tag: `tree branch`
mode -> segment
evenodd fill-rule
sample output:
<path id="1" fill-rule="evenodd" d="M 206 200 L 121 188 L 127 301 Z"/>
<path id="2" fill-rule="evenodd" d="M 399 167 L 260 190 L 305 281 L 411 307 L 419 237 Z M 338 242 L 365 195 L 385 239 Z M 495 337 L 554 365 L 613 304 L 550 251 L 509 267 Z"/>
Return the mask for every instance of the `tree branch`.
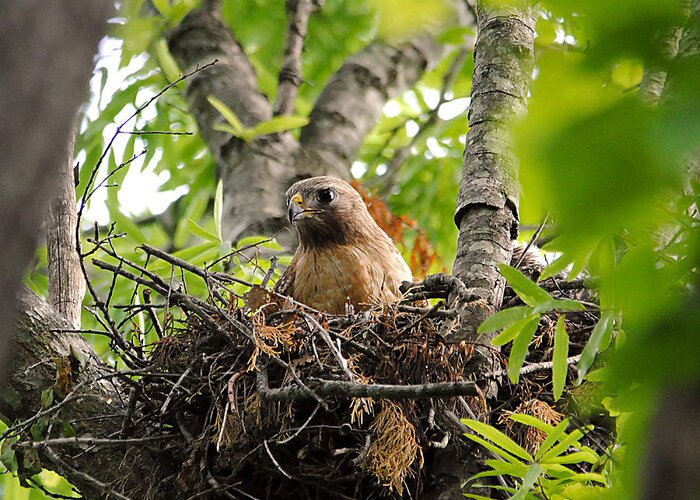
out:
<path id="1" fill-rule="evenodd" d="M 472 382 L 457 382 L 435 383 L 415 385 L 362 384 L 345 381 L 328 381 L 306 382 L 308 389 L 295 386 L 273 389 L 269 388 L 264 380 L 259 379 L 258 390 L 261 396 L 266 400 L 272 402 L 285 402 L 314 399 L 309 390 L 318 397 L 363 398 L 369 398 L 394 400 L 415 399 L 445 398 L 468 395 L 472 396 L 477 394 L 476 384 Z"/>
<path id="2" fill-rule="evenodd" d="M 120 420 L 111 418 L 101 419 L 84 419 L 88 417 L 126 413 L 126 402 L 121 391 L 121 385 L 111 375 L 115 373 L 102 362 L 86 341 L 78 333 L 69 333 L 70 325 L 42 299 L 25 288 L 19 296 L 15 319 L 17 334 L 15 338 L 15 350 L 17 354 L 9 367 L 11 375 L 0 391 L 0 416 L 5 422 L 22 421 L 28 425 L 37 417 L 59 422 L 70 422 L 77 435 L 90 436 L 95 440 L 109 439 L 120 431 Z M 135 479 L 140 475 L 145 478 L 154 462 L 144 449 L 134 448 L 135 459 L 129 471 L 136 475 L 126 474 L 124 467 L 124 452 L 117 448 L 101 449 L 99 453 L 85 453 L 70 455 L 68 450 L 54 450 L 47 448 L 41 451 L 42 465 L 53 469 L 66 477 L 89 498 L 100 498 L 112 488 L 102 489 L 99 485 L 110 484 L 119 479 L 123 481 L 123 491 L 131 491 L 135 498 L 141 498 L 146 485 Z M 42 411 L 42 391 L 54 387 L 54 393 L 60 397 L 56 378 L 61 374 L 76 381 L 61 401 Z M 90 480 L 81 471 L 92 470 Z M 61 361 L 73 359 L 73 364 L 64 365 Z"/>
<path id="3" fill-rule="evenodd" d="M 252 64 L 222 18 L 219 1 L 205 1 L 201 8 L 193 11 L 184 18 L 180 25 L 168 34 L 169 48 L 185 74 L 197 67 L 218 59 L 219 63 L 208 71 L 206 76 L 198 75 L 187 82 L 187 94 L 191 110 L 197 120 L 201 135 L 207 143 L 212 154 L 218 159 L 221 155 L 221 148 L 232 138 L 229 134 L 213 130 L 214 125 L 223 121 L 221 115 L 207 100 L 208 95 L 213 95 L 230 107 L 245 126 L 252 126 L 261 121 L 267 120 L 273 115 L 270 104 L 258 88 L 256 73 Z"/>
<path id="4" fill-rule="evenodd" d="M 438 62 L 445 49 L 429 35 L 423 35 L 415 40 L 395 47 L 382 42 L 374 42 L 348 60 L 335 74 L 320 95 L 312 111 L 309 124 L 303 129 L 300 141 L 303 147 L 317 153 L 328 163 L 342 166 L 349 176 L 349 169 L 367 135 L 375 125 L 382 112 L 385 103 L 406 90 L 418 80 L 424 72 Z"/>
<path id="5" fill-rule="evenodd" d="M 49 283 L 49 297 L 51 305 L 70 322 L 74 329 L 80 328 L 82 307 L 86 286 L 80 265 L 76 242 L 76 231 L 77 217 L 76 194 L 73 167 L 73 152 L 77 130 L 74 125 L 71 130 L 71 136 L 65 147 L 64 154 L 56 180 L 56 195 L 50 205 L 46 222 L 47 228 L 48 275 Z"/>
<path id="6" fill-rule="evenodd" d="M 321 6 L 319 0 L 286 0 L 285 4 L 288 20 L 288 24 L 285 44 L 284 61 L 279 76 L 279 82 L 277 99 L 274 106 L 274 115 L 292 115 L 299 87 L 302 81 L 301 66 L 301 58 L 304 42 L 307 32 L 309 16 Z"/>

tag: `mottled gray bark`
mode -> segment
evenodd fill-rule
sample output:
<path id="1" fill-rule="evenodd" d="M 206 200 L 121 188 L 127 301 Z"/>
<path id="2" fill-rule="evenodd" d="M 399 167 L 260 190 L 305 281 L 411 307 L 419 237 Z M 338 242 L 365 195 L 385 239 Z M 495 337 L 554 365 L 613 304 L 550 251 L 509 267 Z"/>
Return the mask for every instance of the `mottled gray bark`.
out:
<path id="1" fill-rule="evenodd" d="M 14 319 L 17 333 L 14 340 L 16 354 L 8 365 L 11 374 L 6 382 L 0 386 L 0 418 L 9 425 L 32 418 L 42 409 L 42 391 L 53 387 L 55 395 L 52 405 L 58 404 L 66 398 L 65 403 L 59 412 L 50 412 L 50 420 L 53 425 L 53 437 L 62 432 L 64 422 L 75 428 L 76 435 L 98 438 L 108 438 L 118 434 L 127 405 L 120 384 L 114 378 L 103 378 L 112 371 L 99 358 L 80 334 L 65 332 L 72 327 L 49 304 L 25 288 L 20 294 Z M 80 448 L 52 448 L 40 450 L 42 466 L 55 470 L 75 484 L 87 498 L 106 498 L 112 484 L 136 499 L 142 496 L 137 493 L 147 486 L 140 482 L 139 476 L 144 477 L 154 458 L 146 458 L 143 451 L 134 454 L 127 460 L 124 448 L 106 448 L 85 452 Z"/>
<path id="2" fill-rule="evenodd" d="M 73 126 L 71 136 L 64 149 L 63 157 L 59 160 L 61 164 L 55 180 L 56 194 L 51 202 L 46 220 L 46 233 L 49 291 L 49 302 L 75 329 L 80 328 L 82 304 L 86 286 L 80 265 L 76 242 L 77 209 L 73 162 L 73 153 L 76 130 Z"/>
<path id="3" fill-rule="evenodd" d="M 481 300 L 469 306 L 461 318 L 462 326 L 460 339 L 476 340 L 476 327 L 500 306 L 504 283 L 496 265 L 509 262 L 511 253 L 511 241 L 518 233 L 518 162 L 512 149 L 508 127 L 513 120 L 525 112 L 528 88 L 533 66 L 533 42 L 536 17 L 532 10 L 521 10 L 505 6 L 497 7 L 480 2 L 478 6 L 477 34 L 472 96 L 469 114 L 470 129 L 468 133 L 455 221 L 460 231 L 454 273 Z M 480 343 L 490 339 L 479 338 Z"/>
<path id="4" fill-rule="evenodd" d="M 382 114 L 384 103 L 409 88 L 442 55 L 443 47 L 435 42 L 429 35 L 424 35 L 412 42 L 395 47 L 376 41 L 350 58 L 335 74 L 321 93 L 310 115 L 310 123 L 302 131 L 301 140 L 302 146 L 317 152 L 329 163 L 349 169 L 366 137 Z"/>
<path id="5" fill-rule="evenodd" d="M 291 233 L 287 232 L 286 212 L 283 203 L 283 194 L 288 186 L 302 178 L 319 175 L 332 175 L 348 179 L 350 166 L 361 145 L 380 115 L 385 102 L 413 85 L 422 74 L 439 60 L 443 48 L 426 35 L 411 42 L 395 47 L 376 42 L 349 59 L 339 70 L 322 93 L 298 142 L 288 133 L 262 137 L 248 143 L 213 130 L 213 125 L 224 121 L 205 99 L 209 95 L 216 96 L 229 106 L 247 126 L 269 119 L 272 114 L 272 106 L 258 90 L 254 70 L 238 43 L 220 18 L 218 1 L 206 1 L 201 9 L 189 15 L 169 36 L 171 51 L 184 71 L 218 58 L 221 62 L 213 70 L 203 73 L 189 83 L 187 95 L 205 140 L 218 161 L 219 173 L 224 185 L 224 237 L 232 241 L 255 234 L 279 235 L 283 244 L 291 243 Z M 289 105 L 285 103 L 284 112 L 288 112 Z"/>
<path id="6" fill-rule="evenodd" d="M 35 247 L 41 236 L 40 227 L 55 185 L 61 151 L 69 139 L 72 121 L 87 90 L 99 39 L 106 32 L 108 16 L 113 4 L 105 0 L 85 2 L 28 0 L 24 1 L 5 0 L 0 2 L 3 18 L 3 28 L 0 32 L 0 108 L 4 112 L 0 123 L 0 240 L 3 246 L 0 264 L 0 357 L 9 349 L 13 329 L 12 314 L 19 283 L 34 254 Z"/>

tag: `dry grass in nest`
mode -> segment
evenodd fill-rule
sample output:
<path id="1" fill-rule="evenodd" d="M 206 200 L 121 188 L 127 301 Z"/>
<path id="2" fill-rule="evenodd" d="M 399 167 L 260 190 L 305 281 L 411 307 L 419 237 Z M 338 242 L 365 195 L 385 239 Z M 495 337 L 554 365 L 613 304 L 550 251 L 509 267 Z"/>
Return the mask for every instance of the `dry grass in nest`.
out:
<path id="1" fill-rule="evenodd" d="M 399 495 L 403 494 L 407 476 L 415 475 L 416 471 L 411 468 L 415 461 L 417 469 L 422 469 L 424 462 L 423 452 L 417 440 L 416 429 L 407 419 L 399 404 L 389 401 L 381 401 L 379 404 L 381 408 L 370 427 L 374 437 L 361 466 L 376 476 L 379 481 L 391 490 L 395 490 Z"/>

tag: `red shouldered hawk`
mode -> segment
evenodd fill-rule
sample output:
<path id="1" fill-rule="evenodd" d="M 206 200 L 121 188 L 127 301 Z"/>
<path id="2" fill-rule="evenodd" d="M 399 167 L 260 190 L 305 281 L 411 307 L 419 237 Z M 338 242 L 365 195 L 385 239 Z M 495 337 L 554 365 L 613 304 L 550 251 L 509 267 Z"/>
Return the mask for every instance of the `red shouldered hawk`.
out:
<path id="1" fill-rule="evenodd" d="M 371 217 L 359 193 L 347 182 L 333 177 L 321 176 L 300 181 L 291 186 L 286 194 L 289 220 L 297 229 L 299 236 L 299 245 L 289 267 L 275 286 L 275 290 L 315 309 L 333 314 L 345 314 L 347 305 L 352 305 L 355 310 L 366 308 L 371 304 L 394 302 L 401 297 L 400 286 L 403 281 L 412 281 L 411 271 L 392 241 Z"/>

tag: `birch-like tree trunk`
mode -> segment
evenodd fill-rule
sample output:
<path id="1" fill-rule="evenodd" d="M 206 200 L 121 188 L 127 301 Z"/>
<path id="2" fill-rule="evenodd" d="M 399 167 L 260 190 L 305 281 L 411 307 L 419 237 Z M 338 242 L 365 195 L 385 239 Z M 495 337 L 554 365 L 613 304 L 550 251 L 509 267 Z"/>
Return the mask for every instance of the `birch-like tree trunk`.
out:
<path id="1" fill-rule="evenodd" d="M 454 275 L 462 280 L 480 300 L 468 306 L 461 318 L 462 338 L 454 339 L 476 341 L 476 328 L 500 306 L 505 282 L 497 269 L 498 264 L 509 262 L 512 250 L 511 242 L 518 234 L 518 161 L 513 151 L 509 133 L 509 125 L 526 111 L 527 96 L 533 65 L 535 14 L 529 9 L 522 10 L 505 6 L 498 7 L 481 1 L 478 5 L 477 36 L 475 51 L 475 64 L 469 117 L 470 129 L 468 133 L 455 221 L 459 229 L 458 251 L 454 265 Z M 488 343 L 490 339 L 480 337 L 478 343 Z"/>
<path id="2" fill-rule="evenodd" d="M 77 214 L 75 180 L 73 165 L 73 153 L 77 128 L 74 126 L 64 149 L 64 156 L 60 159 L 61 164 L 55 180 L 55 196 L 51 202 L 46 220 L 46 234 L 49 287 L 49 303 L 76 329 L 80 329 L 82 304 L 86 287 L 80 264 L 76 241 Z"/>

